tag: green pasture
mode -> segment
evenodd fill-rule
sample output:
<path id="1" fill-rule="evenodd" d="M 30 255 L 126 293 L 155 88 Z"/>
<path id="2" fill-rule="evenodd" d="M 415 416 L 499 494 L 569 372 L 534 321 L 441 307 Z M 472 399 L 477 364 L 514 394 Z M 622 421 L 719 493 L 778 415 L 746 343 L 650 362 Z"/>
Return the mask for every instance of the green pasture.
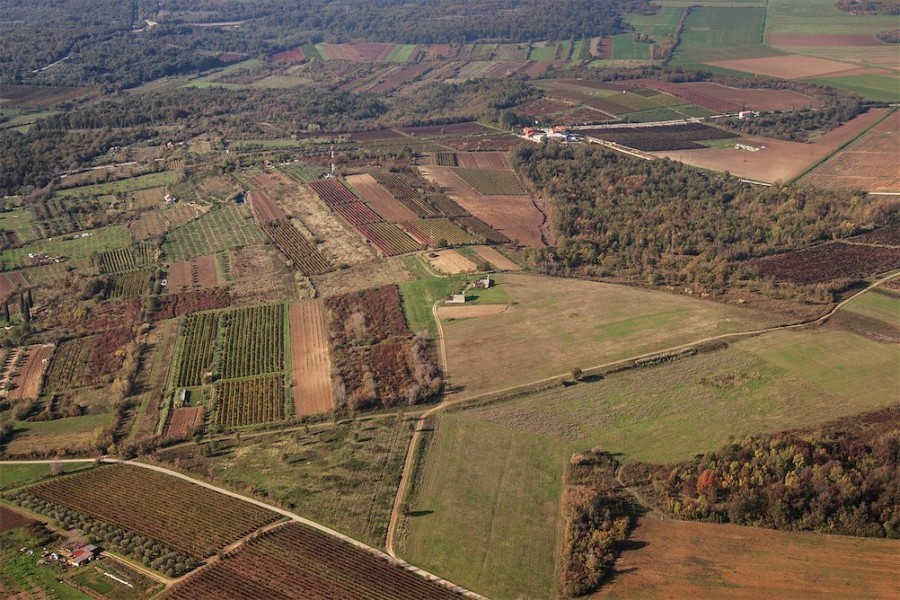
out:
<path id="1" fill-rule="evenodd" d="M 810 81 L 843 89 L 873 100 L 887 102 L 900 102 L 900 77 L 888 75 L 871 74 L 815 79 Z"/>
<path id="2" fill-rule="evenodd" d="M 900 294 L 888 290 L 876 289 L 853 300 L 845 306 L 845 310 L 883 322 L 893 327 L 900 327 Z"/>
<path id="3" fill-rule="evenodd" d="M 417 46 L 414 44 L 397 44 L 395 47 L 387 57 L 387 62 L 408 62 Z"/>
<path id="4" fill-rule="evenodd" d="M 766 13 L 765 8 L 749 7 L 700 7 L 691 11 L 685 23 L 680 43 L 672 60 L 678 64 L 693 64 L 711 61 L 772 55 L 778 53 L 762 45 Z"/>
<path id="5" fill-rule="evenodd" d="M 856 33 L 874 33 L 898 28 L 898 20 L 896 16 L 886 15 L 854 15 L 840 10 L 835 6 L 836 2 L 832 0 L 768 0 L 766 27 L 767 33 L 847 34 Z"/>
<path id="6" fill-rule="evenodd" d="M 89 233 L 89 237 L 81 237 L 81 233 L 55 237 L 50 240 L 41 240 L 29 243 L 19 248 L 5 250 L 0 254 L 0 258 L 6 269 L 11 269 L 30 266 L 33 262 L 26 256 L 30 253 L 43 252 L 51 256 L 61 255 L 71 259 L 77 259 L 88 258 L 95 253 L 121 248 L 130 244 L 130 234 L 124 226 L 114 225 L 91 230 L 83 233 Z"/>
<path id="7" fill-rule="evenodd" d="M 177 173 L 170 171 L 162 171 L 106 183 L 96 184 L 64 189 L 54 192 L 54 196 L 92 196 L 111 195 L 120 192 L 126 193 L 155 187 L 171 185 L 177 182 L 178 178 Z"/>
<path id="8" fill-rule="evenodd" d="M 638 43 L 634 42 L 630 33 L 617 35 L 612 37 L 612 48 L 611 59 L 616 60 L 650 60 L 651 56 L 651 43 Z"/>

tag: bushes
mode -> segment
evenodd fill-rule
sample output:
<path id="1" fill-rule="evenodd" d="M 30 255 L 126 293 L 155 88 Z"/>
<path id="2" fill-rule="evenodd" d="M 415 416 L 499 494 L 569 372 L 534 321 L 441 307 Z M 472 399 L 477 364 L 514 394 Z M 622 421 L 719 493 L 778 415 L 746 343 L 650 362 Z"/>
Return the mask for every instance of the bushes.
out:
<path id="1" fill-rule="evenodd" d="M 627 539 L 631 526 L 630 509 L 615 477 L 618 462 L 609 455 L 594 448 L 590 453 L 574 455 L 566 469 L 565 476 L 565 488 L 562 501 L 562 510 L 565 523 L 562 564 L 559 570 L 558 593 L 563 597 L 578 597 L 597 590 L 618 555 L 617 545 Z"/>

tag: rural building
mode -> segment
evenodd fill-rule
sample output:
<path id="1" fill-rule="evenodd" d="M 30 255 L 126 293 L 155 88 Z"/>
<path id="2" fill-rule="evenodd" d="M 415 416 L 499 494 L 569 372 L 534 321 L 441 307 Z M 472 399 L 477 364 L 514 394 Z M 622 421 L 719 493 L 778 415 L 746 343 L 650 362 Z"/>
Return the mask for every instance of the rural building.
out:
<path id="1" fill-rule="evenodd" d="M 464 304 L 466 301 L 465 294 L 453 294 L 450 298 L 445 301 L 446 304 Z"/>
<path id="2" fill-rule="evenodd" d="M 493 284 L 492 279 L 488 276 L 476 281 L 476 287 L 480 287 L 486 289 L 490 288 Z"/>
<path id="3" fill-rule="evenodd" d="M 738 114 L 739 119 L 751 119 L 757 117 L 758 115 L 759 114 L 754 111 L 740 111 Z"/>
<path id="4" fill-rule="evenodd" d="M 99 549 L 96 545 L 88 544 L 86 545 L 77 547 L 70 550 L 64 547 L 60 552 L 60 554 L 65 557 L 69 564 L 76 567 L 87 563 L 96 558 L 99 553 Z"/>

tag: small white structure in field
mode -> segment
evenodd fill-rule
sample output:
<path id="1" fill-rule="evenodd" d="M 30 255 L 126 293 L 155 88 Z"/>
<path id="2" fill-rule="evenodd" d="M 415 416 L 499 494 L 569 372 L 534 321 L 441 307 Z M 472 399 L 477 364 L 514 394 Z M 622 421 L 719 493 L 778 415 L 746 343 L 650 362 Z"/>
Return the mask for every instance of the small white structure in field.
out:
<path id="1" fill-rule="evenodd" d="M 464 294 L 453 294 L 450 298 L 445 301 L 445 304 L 463 304 L 467 301 Z"/>
<path id="2" fill-rule="evenodd" d="M 493 282 L 489 275 L 476 282 L 476 286 L 481 288 L 488 289 L 493 286 Z"/>
<path id="3" fill-rule="evenodd" d="M 751 119 L 759 116 L 757 112 L 753 111 L 749 111 L 745 110 L 738 113 L 738 118 L 742 120 Z"/>

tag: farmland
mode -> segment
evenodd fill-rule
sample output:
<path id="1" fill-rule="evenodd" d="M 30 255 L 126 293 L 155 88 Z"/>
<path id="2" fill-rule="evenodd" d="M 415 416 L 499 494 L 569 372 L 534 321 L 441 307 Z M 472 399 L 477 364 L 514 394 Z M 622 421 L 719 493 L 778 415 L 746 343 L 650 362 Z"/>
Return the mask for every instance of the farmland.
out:
<path id="1" fill-rule="evenodd" d="M 331 270 L 331 266 L 327 259 L 320 253 L 314 242 L 308 239 L 290 222 L 286 220 L 262 223 L 262 230 L 275 244 L 282 253 L 290 260 L 294 267 L 307 275 L 320 274 Z"/>
<path id="2" fill-rule="evenodd" d="M 257 222 L 261 224 L 266 222 L 275 221 L 285 218 L 285 213 L 274 201 L 268 193 L 263 190 L 253 190 L 248 193 L 249 202 Z"/>
<path id="3" fill-rule="evenodd" d="M 395 225 L 383 222 L 375 223 L 360 225 L 357 228 L 369 241 L 372 245 L 380 251 L 386 256 L 394 256 L 411 252 L 421 249 L 421 245 L 410 237 Z"/>
<path id="4" fill-rule="evenodd" d="M 166 291 L 171 292 L 181 292 L 193 289 L 214 287 L 220 283 L 215 256 L 201 256 L 190 260 L 173 262 L 168 265 L 166 276 L 167 282 Z"/>
<path id="5" fill-rule="evenodd" d="M 219 317 L 217 313 L 194 313 L 188 315 L 182 324 L 176 348 L 173 387 L 187 387 L 200 385 L 203 381 L 204 375 L 211 369 L 214 343 L 217 335 Z"/>
<path id="6" fill-rule="evenodd" d="M 835 242 L 815 246 L 805 249 L 752 260 L 746 264 L 751 268 L 758 269 L 761 275 L 777 280 L 803 284 L 814 284 L 841 278 L 858 278 L 891 270 L 900 267 L 900 248 L 858 245 Z"/>
<path id="7" fill-rule="evenodd" d="M 348 182 L 369 205 L 373 209 L 385 220 L 391 222 L 406 221 L 416 218 L 416 214 L 400 202 L 396 200 L 390 192 L 380 184 L 369 174 L 360 174 L 347 177 Z"/>
<path id="8" fill-rule="evenodd" d="M 285 412 L 285 382 L 281 375 L 267 376 L 221 382 L 216 385 L 216 407 L 214 415 L 215 423 L 224 428 L 232 428 L 284 420 Z"/>
<path id="9" fill-rule="evenodd" d="M 148 269 L 139 270 L 119 273 L 108 276 L 108 282 L 105 294 L 106 299 L 110 300 L 117 299 L 125 299 L 143 295 L 147 292 L 152 270 Z"/>
<path id="10" fill-rule="evenodd" d="M 294 412 L 297 416 L 325 412 L 333 408 L 333 401 L 331 383 L 331 365 L 328 349 L 328 342 L 325 317 L 321 300 L 291 304 L 289 309 L 291 354 L 292 358 L 291 368 L 293 381 Z"/>
<path id="11" fill-rule="evenodd" d="M 512 171 L 508 170 L 464 168 L 460 167 L 453 171 L 477 192 L 484 195 L 523 195 L 525 191 Z"/>
<path id="12" fill-rule="evenodd" d="M 12 386 L 6 397 L 11 401 L 26 399 L 37 399 L 40 394 L 41 385 L 44 373 L 47 368 L 54 350 L 53 345 L 41 345 L 28 348 L 18 370 L 18 374 L 12 380 Z"/>
<path id="13" fill-rule="evenodd" d="M 701 140 L 718 140 L 738 137 L 734 133 L 697 123 L 665 126 L 657 127 L 625 128 L 618 128 L 612 127 L 581 131 L 585 135 L 622 144 L 626 146 L 646 151 L 658 151 L 700 148 L 705 147 L 695 142 Z"/>
<path id="14" fill-rule="evenodd" d="M 220 335 L 223 340 L 220 363 L 222 378 L 229 379 L 284 371 L 284 306 L 280 304 L 243 308 L 221 313 L 219 326 Z"/>
<path id="15" fill-rule="evenodd" d="M 238 592 L 244 597 L 279 597 L 286 598 L 337 597 L 351 599 L 383 598 L 416 600 L 422 598 L 459 598 L 457 594 L 371 554 L 298 524 L 288 524 L 264 535 L 185 582 L 171 589 L 164 598 L 174 600 L 224 596 Z"/>
<path id="16" fill-rule="evenodd" d="M 745 309 L 738 309 L 668 294 L 592 283 L 513 274 L 497 275 L 498 284 L 507 292 L 514 306 L 503 314 L 472 320 L 444 323 L 449 366 L 457 396 L 462 397 L 523 383 L 519 374 L 527 372 L 531 381 L 570 371 L 575 364 L 588 366 L 683 343 L 703 336 L 755 328 L 759 323 L 771 323 L 771 316 Z"/>
<path id="17" fill-rule="evenodd" d="M 148 243 L 140 243 L 130 247 L 117 249 L 100 253 L 96 256 L 95 261 L 101 273 L 119 273 L 136 269 L 148 265 L 152 265 L 155 261 L 156 248 L 152 245 Z"/>
<path id="18" fill-rule="evenodd" d="M 61 256 L 70 259 L 86 259 L 96 253 L 126 247 L 130 241 L 129 234 L 123 226 L 109 226 L 92 230 L 83 234 L 33 242 L 17 248 L 5 250 L 0 254 L 0 258 L 6 269 L 32 266 L 35 262 L 27 256 L 32 253 L 42 253 L 52 256 Z"/>
<path id="19" fill-rule="evenodd" d="M 170 231 L 161 249 L 168 259 L 174 261 L 187 259 L 237 247 L 261 243 L 264 239 L 263 234 L 253 221 L 250 209 L 244 205 L 228 205 L 210 211 L 185 224 Z"/>
<path id="20" fill-rule="evenodd" d="M 195 406 L 193 407 L 181 407 L 173 409 L 169 414 L 168 421 L 165 427 L 165 433 L 164 437 L 167 439 L 182 439 L 188 437 L 200 427 L 204 423 L 205 407 L 201 406 Z"/>
<path id="21" fill-rule="evenodd" d="M 479 241 L 452 223 L 448 218 L 433 218 L 431 219 L 420 219 L 404 222 L 399 225 L 414 238 L 423 244 L 434 247 L 442 245 L 462 245 L 475 243 Z"/>
<path id="22" fill-rule="evenodd" d="M 691 11 L 684 25 L 682 37 L 674 56 L 674 62 L 683 65 L 705 63 L 712 60 L 751 56 L 764 56 L 774 53 L 762 46 L 766 15 L 766 9 L 759 7 L 718 7 L 710 6 L 696 8 Z"/>
<path id="23" fill-rule="evenodd" d="M 322 200 L 327 205 L 332 208 L 339 205 L 347 203 L 358 202 L 359 200 L 356 196 L 339 181 L 335 179 L 309 181 L 308 185 Z"/>
<path id="24" fill-rule="evenodd" d="M 46 382 L 47 388 L 54 390 L 64 390 L 93 385 L 111 377 L 117 371 L 122 359 L 119 351 L 131 338 L 131 331 L 124 329 L 106 331 L 95 335 L 67 340 L 59 345 L 51 360 Z"/>
<path id="25" fill-rule="evenodd" d="M 80 513 L 162 544 L 174 551 L 198 560 L 208 557 L 224 546 L 277 519 L 276 513 L 166 475 L 134 467 L 114 465 L 106 466 L 32 487 L 25 490 L 28 496 Z M 19 501 L 26 507 L 34 502 L 26 498 Z M 178 519 L 172 519 L 172 512 L 177 512 Z"/>
<path id="26" fill-rule="evenodd" d="M 635 547 L 624 552 L 616 563 L 613 578 L 593 598 L 653 597 L 662 594 L 695 598 L 742 598 L 754 596 L 809 598 L 856 596 L 884 597 L 892 594 L 890 580 L 899 568 L 895 541 L 821 535 L 814 533 L 793 533 L 730 525 L 665 521 L 645 516 L 629 538 Z"/>

